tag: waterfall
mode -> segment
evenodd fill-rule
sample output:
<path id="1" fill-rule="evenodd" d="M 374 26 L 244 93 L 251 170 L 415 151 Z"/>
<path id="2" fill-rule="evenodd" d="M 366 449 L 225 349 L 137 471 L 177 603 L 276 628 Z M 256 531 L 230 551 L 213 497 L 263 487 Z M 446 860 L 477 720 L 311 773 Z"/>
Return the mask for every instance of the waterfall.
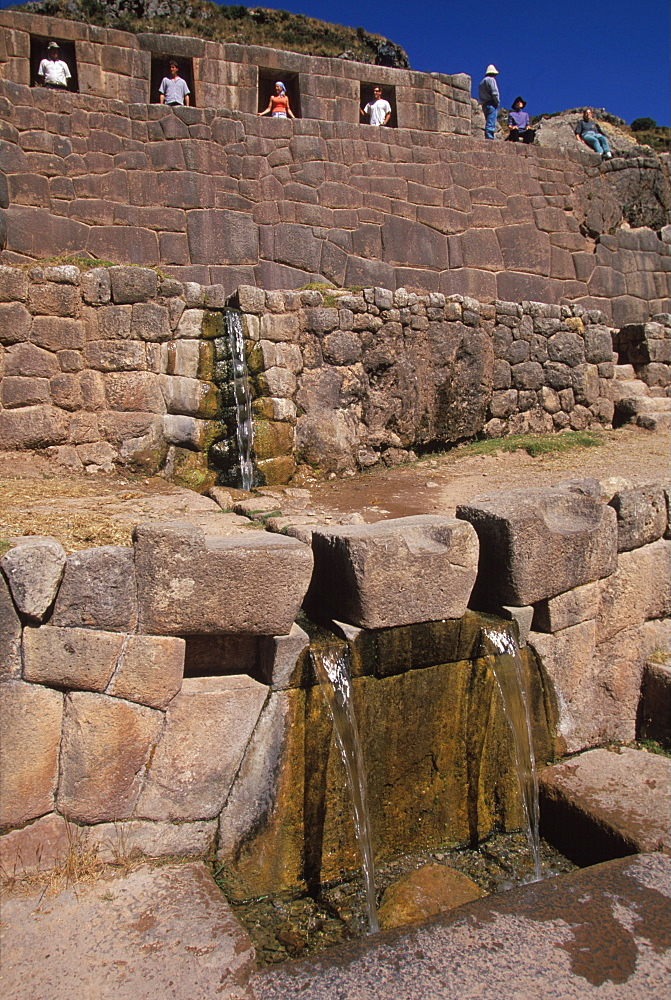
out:
<path id="1" fill-rule="evenodd" d="M 353 808 L 355 830 L 361 853 L 368 919 L 369 933 L 379 930 L 376 905 L 373 857 L 367 797 L 367 785 L 358 730 L 354 711 L 346 647 L 333 647 L 311 650 L 311 659 L 333 721 L 334 732 L 343 760 Z"/>
<path id="2" fill-rule="evenodd" d="M 509 629 L 504 626 L 482 628 L 482 637 L 486 658 L 493 671 L 502 697 L 505 714 L 513 734 L 516 769 L 521 792 L 526 825 L 526 831 L 533 862 L 536 882 L 541 879 L 539 823 L 539 790 L 532 736 L 528 693 L 525 681 L 522 662 L 515 637 Z"/>
<path id="3" fill-rule="evenodd" d="M 224 316 L 230 346 L 236 419 L 236 432 L 242 488 L 249 491 L 252 487 L 253 475 L 252 451 L 253 447 L 253 426 L 251 406 L 251 396 L 244 347 L 244 338 L 240 311 L 226 308 Z"/>

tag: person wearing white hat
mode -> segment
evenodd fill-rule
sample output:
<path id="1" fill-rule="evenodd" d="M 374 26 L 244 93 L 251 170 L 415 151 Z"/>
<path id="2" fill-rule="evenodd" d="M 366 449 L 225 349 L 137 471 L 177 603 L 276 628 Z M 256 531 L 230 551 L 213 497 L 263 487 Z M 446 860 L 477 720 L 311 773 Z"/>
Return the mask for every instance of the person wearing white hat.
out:
<path id="1" fill-rule="evenodd" d="M 37 74 L 41 84 L 45 87 L 58 90 L 68 89 L 71 74 L 67 63 L 63 60 L 59 58 L 60 54 L 59 45 L 54 41 L 50 41 L 47 47 L 48 57 L 41 60 Z"/>
<path id="2" fill-rule="evenodd" d="M 486 69 L 484 79 L 479 83 L 478 98 L 485 117 L 485 128 L 484 133 L 486 139 L 493 140 L 496 126 L 497 112 L 500 102 L 500 96 L 496 78 L 499 70 L 491 63 Z"/>

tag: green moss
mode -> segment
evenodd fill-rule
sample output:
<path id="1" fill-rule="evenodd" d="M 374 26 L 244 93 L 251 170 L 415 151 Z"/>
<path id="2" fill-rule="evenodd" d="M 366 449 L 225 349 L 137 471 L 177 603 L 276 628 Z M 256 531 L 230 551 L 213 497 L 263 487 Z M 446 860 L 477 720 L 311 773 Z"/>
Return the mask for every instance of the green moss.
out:
<path id="1" fill-rule="evenodd" d="M 579 431 L 568 431 L 560 434 L 548 435 L 514 435 L 504 438 L 494 438 L 476 442 L 464 446 L 459 450 L 463 454 L 475 454 L 492 455 L 498 452 L 513 452 L 519 450 L 523 450 L 533 457 L 545 454 L 566 452 L 576 448 L 594 447 L 605 444 L 605 440 L 595 433 Z"/>

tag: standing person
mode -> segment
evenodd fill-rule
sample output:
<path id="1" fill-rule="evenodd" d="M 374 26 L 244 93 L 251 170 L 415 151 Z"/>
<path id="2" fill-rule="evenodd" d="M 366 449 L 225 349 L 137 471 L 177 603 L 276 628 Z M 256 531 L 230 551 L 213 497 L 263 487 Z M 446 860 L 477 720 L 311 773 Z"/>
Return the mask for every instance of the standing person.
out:
<path id="1" fill-rule="evenodd" d="M 42 86 L 53 89 L 68 89 L 71 75 L 68 65 L 64 60 L 60 59 L 60 52 L 58 43 L 52 41 L 47 45 L 48 57 L 40 62 L 37 74 Z"/>
<path id="2" fill-rule="evenodd" d="M 497 112 L 500 102 L 500 96 L 496 78 L 499 70 L 491 63 L 487 68 L 483 80 L 479 83 L 478 98 L 485 117 L 485 125 L 484 134 L 486 139 L 493 140 L 496 126 Z"/>
<path id="3" fill-rule="evenodd" d="M 370 125 L 380 126 L 387 125 L 391 117 L 392 109 L 388 101 L 382 99 L 382 91 L 380 87 L 376 86 L 373 91 L 373 101 L 366 104 L 364 108 L 359 110 L 362 117 L 368 115 Z"/>
<path id="4" fill-rule="evenodd" d="M 190 91 L 187 84 L 178 74 L 179 68 L 177 62 L 173 60 L 169 65 L 170 77 L 164 77 L 159 87 L 159 103 L 173 106 L 189 106 L 190 102 Z"/>
<path id="5" fill-rule="evenodd" d="M 526 106 L 526 103 L 521 96 L 517 96 L 513 102 L 512 110 L 509 112 L 507 124 L 510 130 L 506 140 L 516 142 L 521 140 L 526 144 L 534 143 L 535 131 L 530 128 L 530 118 L 527 112 L 523 110 Z"/>
<path id="6" fill-rule="evenodd" d="M 270 97 L 268 106 L 265 110 L 257 113 L 258 116 L 263 116 L 269 114 L 274 118 L 296 118 L 290 107 L 289 100 L 284 83 L 278 80 L 275 84 L 275 92 Z"/>
<path id="7" fill-rule="evenodd" d="M 584 108 L 582 119 L 577 122 L 574 130 L 577 140 L 583 142 L 596 152 L 601 154 L 603 159 L 611 159 L 612 155 L 608 140 L 598 123 L 593 120 L 593 113 L 591 108 Z"/>

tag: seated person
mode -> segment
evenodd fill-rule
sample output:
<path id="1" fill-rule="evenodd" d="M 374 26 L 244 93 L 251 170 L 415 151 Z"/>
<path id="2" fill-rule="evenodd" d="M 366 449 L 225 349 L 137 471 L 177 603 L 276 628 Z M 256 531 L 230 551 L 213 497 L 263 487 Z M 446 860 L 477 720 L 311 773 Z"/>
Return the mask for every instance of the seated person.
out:
<path id="1" fill-rule="evenodd" d="M 275 82 L 275 92 L 270 97 L 268 106 L 264 111 L 258 112 L 258 116 L 263 116 L 269 114 L 274 118 L 296 118 L 290 107 L 289 99 L 285 87 L 282 81 Z"/>
<path id="2" fill-rule="evenodd" d="M 593 120 L 592 108 L 585 108 L 583 114 L 582 119 L 577 122 L 574 130 L 577 140 L 583 142 L 596 152 L 601 154 L 603 159 L 611 159 L 612 155 L 608 140 L 598 123 Z"/>
<path id="3" fill-rule="evenodd" d="M 159 103 L 171 106 L 189 106 L 190 102 L 190 91 L 187 84 L 178 74 L 178 65 L 176 61 L 171 61 L 169 65 L 170 77 L 164 77 L 159 87 Z"/>
<path id="4" fill-rule="evenodd" d="M 71 74 L 67 63 L 63 60 L 59 58 L 60 52 L 58 43 L 52 41 L 47 45 L 48 57 L 42 60 L 39 66 L 37 75 L 42 86 L 53 89 L 68 89 Z"/>
<path id="5" fill-rule="evenodd" d="M 376 86 L 373 92 L 374 98 L 372 102 L 367 103 L 363 109 L 360 108 L 361 117 L 368 115 L 370 125 L 380 126 L 387 125 L 391 117 L 392 111 L 390 104 L 382 98 L 382 91 L 380 87 Z"/>
<path id="6" fill-rule="evenodd" d="M 526 108 L 526 103 L 521 96 L 517 96 L 513 103 L 512 109 L 509 113 L 507 123 L 510 130 L 506 140 L 516 142 L 521 140 L 526 144 L 533 143 L 535 136 L 535 132 L 530 126 L 530 117 L 528 113 L 522 109 Z"/>

